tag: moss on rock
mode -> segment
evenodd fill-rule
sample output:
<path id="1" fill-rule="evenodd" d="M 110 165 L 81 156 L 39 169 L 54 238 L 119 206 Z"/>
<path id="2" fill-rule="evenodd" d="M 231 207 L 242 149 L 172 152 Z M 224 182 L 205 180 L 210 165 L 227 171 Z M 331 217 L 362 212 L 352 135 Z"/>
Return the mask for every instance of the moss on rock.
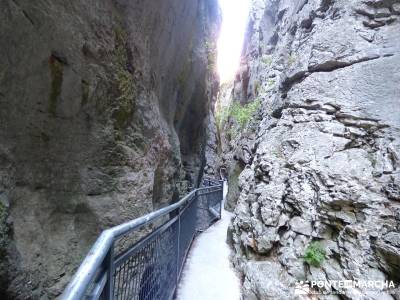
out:
<path id="1" fill-rule="evenodd" d="M 81 95 L 82 93 L 81 105 L 83 106 L 87 104 L 89 96 L 89 83 L 87 81 L 83 80 L 81 80 Z"/>
<path id="2" fill-rule="evenodd" d="M 8 227 L 6 222 L 7 218 L 7 208 L 0 201 L 0 259 L 1 261 L 4 257 L 6 253 L 6 249 L 8 242 Z"/>
<path id="3" fill-rule="evenodd" d="M 49 59 L 49 63 L 51 79 L 51 85 L 49 99 L 49 112 L 53 115 L 57 114 L 56 113 L 58 99 L 61 93 L 62 88 L 63 76 L 63 63 L 57 59 L 54 55 L 51 55 Z"/>
<path id="4" fill-rule="evenodd" d="M 127 126 L 128 123 L 131 118 L 134 111 L 135 105 L 136 88 L 133 75 L 128 68 L 129 60 L 126 32 L 119 26 L 114 27 L 115 37 L 115 49 L 114 53 L 115 59 L 115 80 L 118 91 L 117 104 L 113 116 L 114 122 L 116 129 L 121 129 Z"/>

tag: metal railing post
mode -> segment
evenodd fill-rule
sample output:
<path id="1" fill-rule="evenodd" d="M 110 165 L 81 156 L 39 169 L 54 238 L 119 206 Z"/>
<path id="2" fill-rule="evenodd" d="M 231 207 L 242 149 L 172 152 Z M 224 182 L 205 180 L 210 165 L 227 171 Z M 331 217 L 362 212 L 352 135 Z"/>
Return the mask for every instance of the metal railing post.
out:
<path id="1" fill-rule="evenodd" d="M 225 180 L 220 180 L 220 182 L 222 189 L 221 187 L 220 198 L 220 220 L 222 217 L 222 212 L 224 200 L 224 192 L 225 184 Z"/>
<path id="2" fill-rule="evenodd" d="M 224 201 L 224 181 L 222 184 L 222 188 L 220 194 L 221 195 L 220 200 L 220 220 L 222 217 L 222 212 Z"/>
<path id="3" fill-rule="evenodd" d="M 206 180 L 208 186 L 196 189 L 177 202 L 141 217 L 103 231 L 87 255 L 61 297 L 62 300 L 79 300 L 87 297 L 95 299 L 110 300 L 127 295 L 141 295 L 142 289 L 146 297 L 154 297 L 151 299 L 168 299 L 162 295 L 177 293 L 181 273 L 192 242 L 197 233 L 205 230 L 218 218 L 217 205 L 218 200 L 220 209 L 219 216 L 221 218 L 223 195 L 223 184 L 217 180 Z M 168 216 L 170 220 L 146 235 L 128 249 L 122 250 L 114 249 L 116 243 L 125 235 Z M 175 285 L 171 280 L 160 273 L 161 271 L 150 266 L 154 264 L 163 263 L 165 259 L 159 260 L 158 253 L 150 252 L 157 247 L 165 245 L 166 258 L 168 262 L 162 269 L 172 273 L 176 267 L 176 280 Z M 153 284 L 155 276 L 161 276 L 149 291 L 148 287 Z M 173 228 L 175 241 L 170 241 L 170 235 Z M 175 263 L 173 259 L 176 255 L 176 266 L 170 265 Z"/>
<path id="4" fill-rule="evenodd" d="M 105 264 L 107 272 L 107 280 L 106 284 L 104 288 L 105 299 L 109 300 L 113 300 L 114 296 L 113 276 L 114 272 L 114 243 L 112 243 L 111 247 L 105 259 Z"/>
<path id="5" fill-rule="evenodd" d="M 207 194 L 206 197 L 207 209 L 209 212 L 210 208 L 210 195 L 212 194 Z"/>
<path id="6" fill-rule="evenodd" d="M 176 286 L 175 293 L 177 292 L 179 280 L 180 264 L 180 239 L 181 225 L 180 221 L 181 213 L 181 209 L 179 206 L 178 211 L 178 227 L 177 244 L 177 258 L 176 275 Z"/>

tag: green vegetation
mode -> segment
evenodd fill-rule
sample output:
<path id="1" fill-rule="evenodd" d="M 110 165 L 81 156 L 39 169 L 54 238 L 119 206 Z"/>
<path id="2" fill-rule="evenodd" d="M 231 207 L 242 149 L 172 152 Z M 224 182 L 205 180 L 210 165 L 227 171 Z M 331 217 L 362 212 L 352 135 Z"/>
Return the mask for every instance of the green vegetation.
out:
<path id="1" fill-rule="evenodd" d="M 217 109 L 215 117 L 216 119 L 217 126 L 220 128 L 222 127 L 223 123 L 225 123 L 229 116 L 229 107 L 225 107 L 221 109 Z"/>
<path id="2" fill-rule="evenodd" d="M 81 80 L 81 95 L 82 93 L 81 100 L 81 104 L 83 107 L 86 103 L 87 104 L 89 96 L 89 83 L 87 81 L 83 80 Z"/>
<path id="3" fill-rule="evenodd" d="M 269 91 L 273 89 L 276 83 L 276 80 L 272 78 L 270 78 L 266 80 L 265 84 L 261 84 L 259 81 L 255 81 L 254 84 L 254 94 L 258 96 Z"/>
<path id="4" fill-rule="evenodd" d="M 206 41 L 205 46 L 206 51 L 207 55 L 207 60 L 208 64 L 207 68 L 211 71 L 215 69 L 217 61 L 217 48 L 215 42 Z"/>
<path id="5" fill-rule="evenodd" d="M 311 242 L 305 251 L 304 258 L 305 262 L 312 266 L 316 267 L 320 267 L 322 263 L 325 259 L 326 252 L 324 248 L 322 247 L 320 243 L 316 242 Z"/>
<path id="6" fill-rule="evenodd" d="M 250 121 L 254 113 L 260 108 L 261 102 L 258 98 L 256 100 L 247 104 L 243 105 L 236 101 L 230 106 L 217 111 L 216 118 L 217 124 L 220 128 L 225 121 L 230 117 L 236 122 L 237 122 L 240 128 L 244 128 L 246 124 Z"/>
<path id="7" fill-rule="evenodd" d="M 272 153 L 275 157 L 279 158 L 283 158 L 283 159 L 285 158 L 283 152 L 282 154 L 281 150 L 277 149 L 272 149 L 271 151 L 271 155 Z"/>
<path id="8" fill-rule="evenodd" d="M 239 129 L 232 127 L 229 128 L 225 130 L 227 131 L 225 131 L 227 135 L 227 136 L 231 137 L 229 139 L 235 138 L 239 133 L 240 131 Z"/>
<path id="9" fill-rule="evenodd" d="M 208 62 L 207 69 L 210 71 L 214 70 L 216 66 L 216 55 L 211 53 L 208 53 L 207 56 Z"/>
<path id="10" fill-rule="evenodd" d="M 136 92 L 135 81 L 134 83 L 133 74 L 127 69 L 128 63 L 128 52 L 126 43 L 127 37 L 125 31 L 121 27 L 117 27 L 114 29 L 115 33 L 115 49 L 114 53 L 115 55 L 116 65 L 115 78 L 119 94 L 118 99 L 118 106 L 113 116 L 116 122 L 117 127 L 120 128 L 124 127 L 131 116 L 134 110 L 134 99 Z"/>
<path id="11" fill-rule="evenodd" d="M 272 63 L 272 57 L 269 55 L 263 55 L 261 59 L 261 62 L 267 66 L 269 67 Z"/>
<path id="12" fill-rule="evenodd" d="M 49 61 L 50 70 L 51 76 L 51 88 L 49 98 L 49 111 L 52 115 L 56 115 L 57 101 L 61 93 L 63 78 L 63 63 L 57 59 L 57 58 L 52 55 L 51 54 Z"/>
<path id="13" fill-rule="evenodd" d="M 377 164 L 376 154 L 374 153 L 368 153 L 368 159 L 371 163 L 371 165 L 374 169 Z"/>
<path id="14" fill-rule="evenodd" d="M 270 90 L 274 87 L 275 83 L 276 83 L 274 79 L 268 79 L 267 82 L 267 89 Z"/>
<path id="15" fill-rule="evenodd" d="M 296 61 L 296 57 L 292 54 L 290 54 L 287 61 L 288 66 L 292 66 Z"/>
<path id="16" fill-rule="evenodd" d="M 248 123 L 253 115 L 258 109 L 260 107 L 261 101 L 258 99 L 254 101 L 242 106 L 240 103 L 236 102 L 232 105 L 231 109 L 230 114 L 232 117 L 240 126 L 242 128 Z"/>
<path id="17" fill-rule="evenodd" d="M 260 82 L 257 80 L 256 82 L 255 80 L 254 87 L 254 92 L 257 96 L 259 94 L 261 85 L 260 86 Z"/>

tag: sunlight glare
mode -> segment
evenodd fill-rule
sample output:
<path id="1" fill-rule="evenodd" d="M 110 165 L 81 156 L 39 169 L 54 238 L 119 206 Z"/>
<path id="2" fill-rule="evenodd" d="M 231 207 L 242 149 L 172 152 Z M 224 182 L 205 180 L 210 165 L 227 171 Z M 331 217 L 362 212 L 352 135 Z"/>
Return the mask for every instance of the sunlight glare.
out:
<path id="1" fill-rule="evenodd" d="M 250 0 L 219 0 L 219 4 L 222 12 L 222 22 L 220 34 L 218 41 L 218 71 L 221 83 L 223 83 L 232 80 L 239 66 L 244 37 L 246 29 L 250 5 Z"/>

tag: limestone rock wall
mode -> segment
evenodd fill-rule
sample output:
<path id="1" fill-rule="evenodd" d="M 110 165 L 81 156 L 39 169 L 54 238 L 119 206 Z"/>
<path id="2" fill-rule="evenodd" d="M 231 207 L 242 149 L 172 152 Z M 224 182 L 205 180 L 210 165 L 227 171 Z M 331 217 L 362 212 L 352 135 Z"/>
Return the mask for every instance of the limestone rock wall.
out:
<path id="1" fill-rule="evenodd" d="M 133 0 L 82 1 L 6 0 L 0 3 L 0 146 L 0 298 L 31 299 L 54 299 L 61 291 L 99 233 L 105 228 L 137 217 L 176 200 L 180 194 L 199 182 L 205 163 L 206 122 L 215 89 L 215 77 L 211 61 L 215 51 L 211 48 L 219 22 L 219 11 L 215 0 L 187 0 L 155 1 Z"/>
<path id="2" fill-rule="evenodd" d="M 263 104 L 246 128 L 235 138 L 226 137 L 222 140 L 227 146 L 224 155 L 226 161 L 240 168 L 230 168 L 230 174 L 236 178 L 237 196 L 230 199 L 235 215 L 228 235 L 234 249 L 233 263 L 243 274 L 244 299 L 294 299 L 294 285 L 296 280 L 330 280 L 341 279 L 392 280 L 398 285 L 400 281 L 400 74 L 400 2 L 395 0 L 305 0 L 301 1 L 269 0 L 254 0 L 241 67 L 232 90 L 232 100 L 246 103 L 259 99 Z M 387 291 L 374 294 L 363 288 L 342 290 L 343 295 L 317 296 L 321 299 L 400 299 L 399 290 L 394 294 Z M 307 265 L 303 258 L 306 248 L 313 241 L 319 241 L 326 252 L 326 259 L 319 268 Z M 228 121 L 225 125 L 225 130 L 233 125 Z"/>

